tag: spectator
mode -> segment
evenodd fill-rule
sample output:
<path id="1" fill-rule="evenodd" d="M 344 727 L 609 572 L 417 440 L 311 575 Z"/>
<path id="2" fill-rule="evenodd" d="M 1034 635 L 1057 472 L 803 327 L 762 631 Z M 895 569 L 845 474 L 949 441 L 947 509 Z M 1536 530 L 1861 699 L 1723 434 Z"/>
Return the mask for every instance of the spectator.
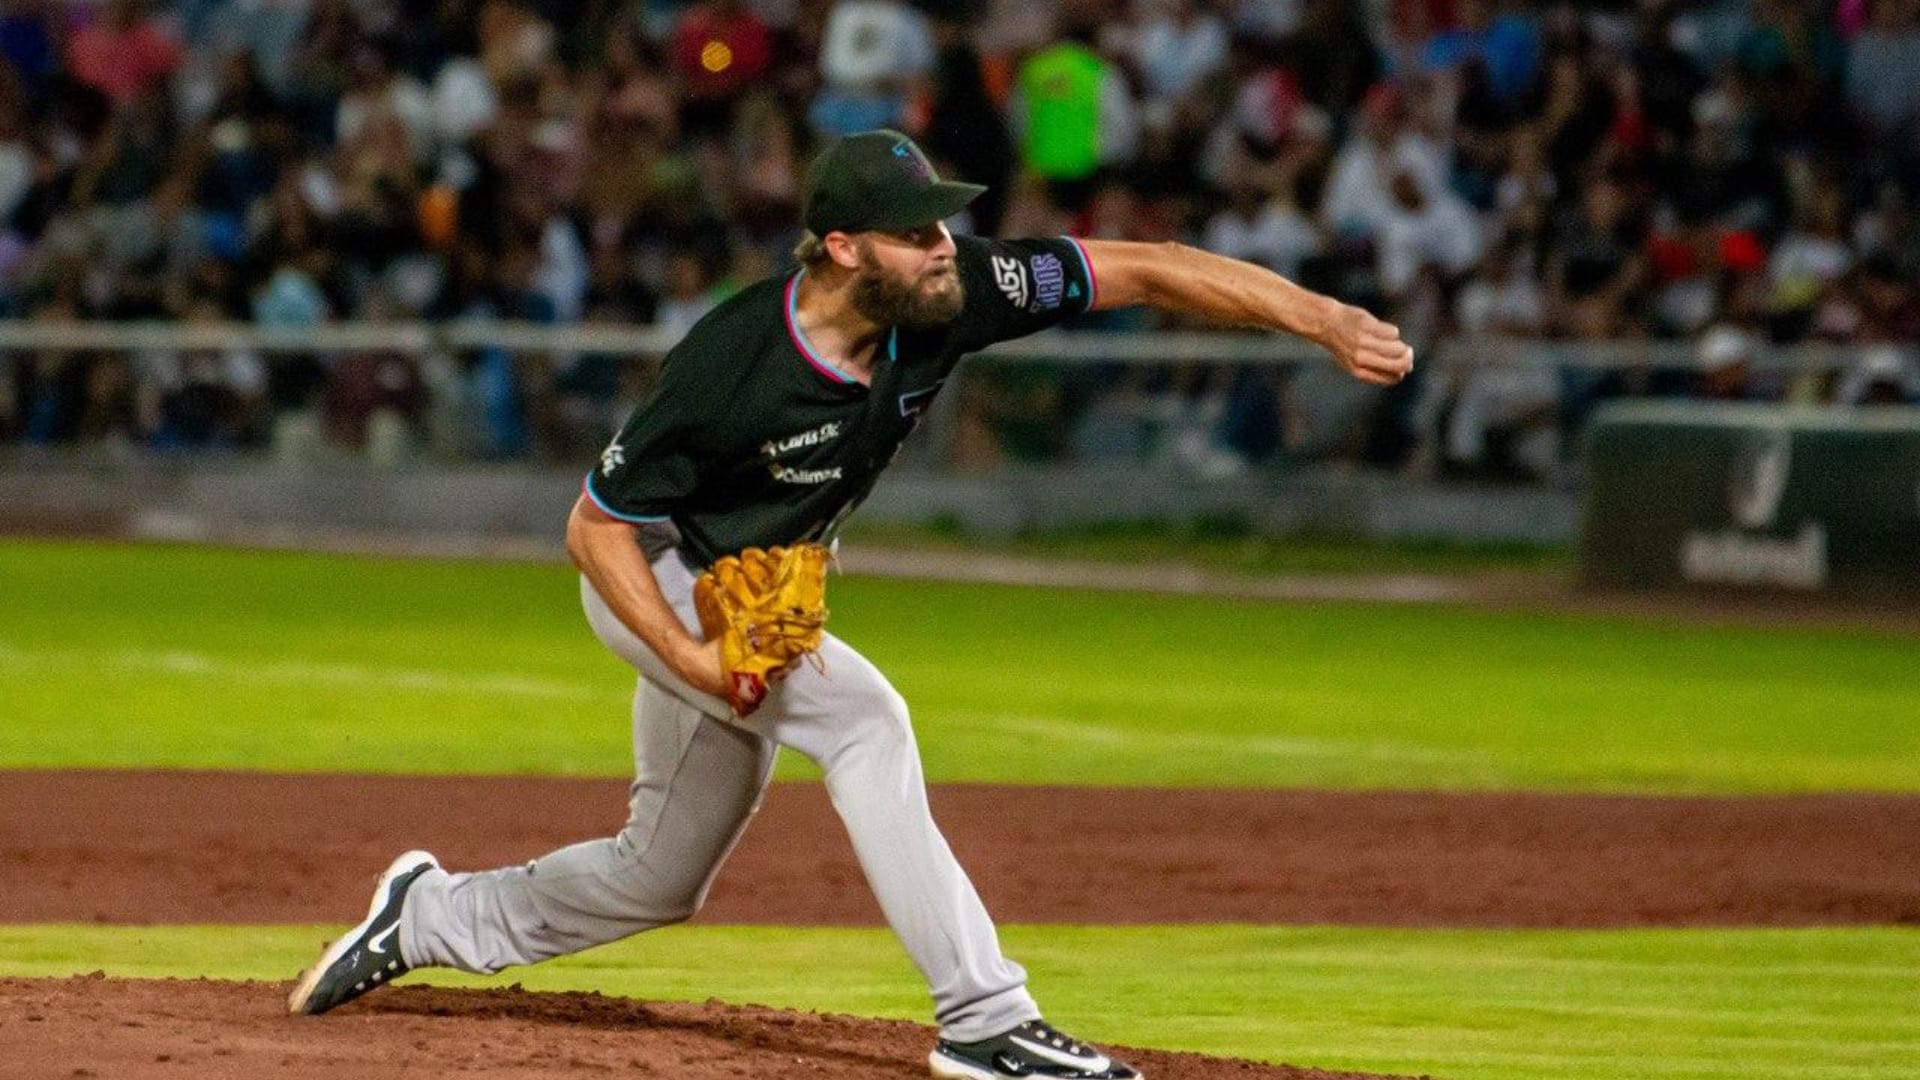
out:
<path id="1" fill-rule="evenodd" d="M 1092 195 L 1097 170 L 1131 161 L 1138 149 L 1139 135 L 1137 114 L 1132 95 L 1120 70 L 1092 49 L 1093 29 L 1083 21 L 1068 22 L 1058 43 L 1032 54 L 1020 66 L 1009 111 L 1025 170 L 1048 184 L 1053 201 L 1070 210 L 1080 210 Z"/>
<path id="2" fill-rule="evenodd" d="M 11 70 L 0 64 L 0 223 L 10 222 L 33 188 L 36 181 L 36 155 L 32 140 L 32 123 L 26 91 Z"/>
<path id="3" fill-rule="evenodd" d="M 205 121 L 188 135 L 182 154 L 195 161 L 193 202 L 199 214 L 188 226 L 197 230 L 189 246 L 195 253 L 207 253 L 227 263 L 239 262 L 247 246 L 250 216 L 263 206 L 278 182 L 281 163 L 288 155 L 290 135 L 282 119 L 275 113 L 270 96 L 246 54 L 236 53 L 227 56 L 219 71 L 217 96 Z"/>
<path id="4" fill-rule="evenodd" d="M 935 24 L 937 55 L 926 107 L 926 124 L 919 141 L 933 160 L 952 165 L 940 170 L 941 175 L 986 185 L 988 189 L 970 206 L 980 235 L 997 235 L 1010 194 L 1009 190 L 1018 156 L 1006 119 L 987 84 L 986 62 L 970 41 L 965 27 L 953 21 L 941 21 Z"/>
<path id="5" fill-rule="evenodd" d="M 1233 13 L 1233 30 L 1237 34 L 1266 43 L 1278 44 L 1301 27 L 1307 0 L 1237 0 L 1231 6 Z"/>
<path id="6" fill-rule="evenodd" d="M 766 26 L 737 0 L 703 0 L 682 14 L 673 35 L 671 53 L 672 67 L 684 90 L 683 123 L 691 135 L 704 136 L 722 135 L 737 97 L 764 77 L 773 61 L 773 41 Z"/>
<path id="7" fill-rule="evenodd" d="M 1848 368 L 1837 382 L 1833 399 L 1835 404 L 1849 406 L 1920 405 L 1920 367 L 1910 353 L 1893 346 L 1878 346 L 1863 350 L 1858 361 Z"/>
<path id="8" fill-rule="evenodd" d="M 1885 182 L 1877 185 L 1875 199 L 1856 218 L 1850 237 L 1853 249 L 1867 255 L 1883 255 L 1910 278 L 1920 278 L 1920 214 L 1916 214 L 1913 196 L 1904 191 L 1897 182 Z"/>
<path id="9" fill-rule="evenodd" d="M 483 66 L 475 58 L 455 56 L 441 65 L 427 90 L 429 122 L 423 136 L 428 146 L 442 151 L 460 147 L 492 123 L 499 107 L 496 91 Z"/>
<path id="10" fill-rule="evenodd" d="M 1227 63 L 1229 38 L 1227 25 L 1218 15 L 1200 9 L 1198 0 L 1143 0 L 1142 6 L 1152 12 L 1143 22 L 1135 40 L 1134 62 L 1142 74 L 1148 105 L 1165 113 L 1177 99 L 1187 96 L 1204 80 L 1222 70 Z"/>
<path id="11" fill-rule="evenodd" d="M 156 90 L 180 63 L 180 48 L 173 39 L 148 13 L 146 0 L 110 0 L 98 18 L 75 32 L 68 47 L 68 64 L 77 80 L 106 94 L 115 104 L 124 104 Z"/>
<path id="12" fill-rule="evenodd" d="M 1905 274 L 1897 261 L 1882 252 L 1864 259 L 1854 276 L 1852 292 L 1858 312 L 1854 339 L 1867 342 L 1912 342 L 1920 339 L 1920 290 L 1913 278 Z"/>
<path id="13" fill-rule="evenodd" d="M 1632 300 L 1646 273 L 1639 228 L 1629 217 L 1625 193 L 1614 183 L 1603 179 L 1585 189 L 1577 216 L 1556 241 L 1548 272 L 1549 316 L 1560 330 L 1575 336 L 1606 338 L 1630 332 L 1633 328 Z"/>
<path id="14" fill-rule="evenodd" d="M 404 147 L 413 162 L 424 161 L 433 148 L 434 120 L 432 103 L 418 81 L 396 70 L 386 48 L 369 42 L 357 46 L 349 56 L 347 83 L 336 110 L 334 140 L 341 145 L 351 145 L 361 140 L 371 126 L 391 120 L 394 134 L 404 139 Z"/>
<path id="15" fill-rule="evenodd" d="M 1674 153 L 1692 128 L 1692 104 L 1707 82 L 1695 59 L 1677 45 L 1676 14 L 1680 5 L 1669 2 L 1640 4 L 1638 32 L 1628 61 L 1639 90 L 1641 107 L 1660 154 Z"/>
<path id="16" fill-rule="evenodd" d="M 896 0 L 838 0 L 828 17 L 819 59 L 824 85 L 810 110 L 815 129 L 828 136 L 841 136 L 878 127 L 902 128 L 909 89 L 933 70 L 935 58 L 932 30 L 925 15 Z"/>
<path id="17" fill-rule="evenodd" d="M 1532 89 L 1539 71 L 1541 42 L 1531 19 L 1512 14 L 1495 14 L 1493 0 L 1462 0 L 1458 7 L 1457 25 L 1438 30 L 1424 44 L 1421 67 L 1429 73 L 1458 72 L 1472 65 L 1484 73 L 1485 87 L 1492 100 L 1505 108 L 1515 107 Z"/>
<path id="18" fill-rule="evenodd" d="M 583 108 L 593 121 L 618 130 L 629 131 L 660 151 L 678 142 L 675 90 L 668 76 L 662 55 L 633 22 L 621 20 L 609 30 L 602 63 L 587 75 L 581 94 Z"/>
<path id="19" fill-rule="evenodd" d="M 141 428 L 154 446 L 165 449 L 232 447 L 256 445 L 266 435 L 267 369 L 260 355 L 244 349 L 224 350 L 195 349 L 182 351 L 153 351 L 141 356 L 140 402 Z M 215 297 L 197 296 L 186 304 L 184 322 L 202 325 L 220 322 L 226 313 Z"/>
<path id="20" fill-rule="evenodd" d="M 1563 190 L 1573 190 L 1616 121 L 1614 92 L 1585 50 L 1568 48 L 1550 54 L 1545 68 L 1544 95 L 1536 130 L 1549 168 Z"/>
<path id="21" fill-rule="evenodd" d="M 1436 412 L 1443 413 L 1439 467 L 1443 473 L 1493 478 L 1537 479 L 1552 474 L 1559 453 L 1554 436 L 1560 384 L 1554 369 L 1538 364 L 1477 365 L 1492 349 L 1484 343 L 1490 340 L 1521 341 L 1539 338 L 1546 326 L 1546 295 L 1533 265 L 1534 254 L 1520 237 L 1508 236 L 1490 250 L 1455 298 L 1455 325 L 1465 337 L 1464 354 L 1448 351 L 1444 374 L 1429 387 L 1420 408 L 1423 429 L 1432 429 Z"/>
<path id="22" fill-rule="evenodd" d="M 1362 107 L 1358 125 L 1335 157 L 1319 214 L 1320 223 L 1331 232 L 1370 242 L 1376 240 L 1397 212 L 1392 189 L 1393 174 L 1401 169 L 1414 173 L 1422 191 L 1435 191 L 1443 185 L 1440 151 L 1427 138 L 1407 128 L 1400 93 L 1384 83 L 1370 91 Z"/>
<path id="23" fill-rule="evenodd" d="M 1806 206 L 1798 213 L 1792 229 L 1779 241 L 1769 258 L 1768 268 L 1773 290 L 1772 305 L 1776 313 L 1810 316 L 1852 267 L 1853 253 L 1848 244 L 1843 200 L 1836 186 L 1821 186 L 1808 194 Z"/>
<path id="24" fill-rule="evenodd" d="M 322 397 L 322 409 L 328 437 L 335 445 L 352 449 L 366 449 L 370 436 L 377 440 L 394 438 L 395 431 L 410 440 L 427 404 L 426 391 L 414 356 L 391 350 L 369 350 L 345 354 L 330 368 Z M 386 297 L 377 293 L 369 295 L 366 316 L 375 321 L 388 317 L 392 310 Z"/>
<path id="25" fill-rule="evenodd" d="M 77 441 L 123 448 L 133 445 L 142 435 L 135 403 L 135 382 L 130 364 L 124 355 L 107 354 L 92 357 L 72 372 L 83 382 L 83 396 L 73 434 Z"/>
<path id="26" fill-rule="evenodd" d="M 302 34 L 290 53 L 283 91 L 286 106 L 296 129 L 317 145 L 331 144 L 338 130 L 338 103 L 347 86 L 353 52 L 366 40 L 348 0 L 315 0 Z"/>
<path id="27" fill-rule="evenodd" d="M 89 354 L 68 348 L 50 347 L 38 350 L 28 362 L 19 383 L 25 388 L 22 418 L 24 442 L 39 445 L 71 442 L 82 434 L 82 416 L 87 410 L 87 384 L 95 358 Z M 55 282 L 53 291 L 37 304 L 29 317 L 35 325 L 54 326 L 78 321 L 81 313 L 77 279 L 65 275 Z"/>
<path id="28" fill-rule="evenodd" d="M 664 293 L 657 308 L 656 323 L 670 340 L 679 340 L 716 304 L 708 274 L 697 253 L 681 249 L 667 258 Z"/>
<path id="29" fill-rule="evenodd" d="M 556 400 L 556 454 L 573 458 L 597 452 L 605 444 L 607 432 L 615 428 L 637 401 L 632 380 L 643 370 L 650 376 L 656 365 L 628 355 L 596 352 L 573 355 L 559 365 L 554 381 Z M 630 326 L 655 323 L 658 298 L 640 277 L 630 251 L 620 241 L 596 245 L 590 257 L 589 285 L 583 303 L 582 323 L 589 325 Z"/>
<path id="30" fill-rule="evenodd" d="M 377 313 L 667 322 L 682 329 L 742 278 L 785 258 L 803 162 L 815 134 L 888 122 L 917 133 L 945 171 L 993 185 L 964 229 L 1186 240 L 1265 264 L 1343 298 L 1374 305 L 1390 289 L 1409 332 L 1459 327 L 1572 337 L 1697 336 L 1710 327 L 1853 346 L 1920 336 L 1920 142 L 1908 56 L 1920 34 L 1915 0 L 1814 6 L 1789 2 L 1533 4 L 1502 0 L 1066 0 L 1038 5 L 989 0 L 986 22 L 911 0 L 649 0 L 631 13 L 504 0 L 304 0 L 170 4 L 166 23 L 138 3 L 110 0 L 63 45 L 66 10 L 27 0 L 0 16 L 0 313 L 69 318 L 185 318 L 196 299 L 282 326 Z M 1029 370 L 971 400 L 979 434 L 1017 456 L 1164 453 L 1205 474 L 1291 452 L 1352 454 L 1372 417 L 1400 415 L 1361 389 L 1316 387 L 1310 372 L 1123 371 L 1090 365 L 1068 377 Z M 210 359 L 162 365 L 52 350 L 13 358 L 0 381 L 0 437 L 67 441 L 93 430 L 126 440 L 221 445 L 245 440 L 216 419 Z M 493 455 L 580 453 L 642 384 L 631 361 L 484 351 L 432 380 L 467 383 Z M 1541 385 L 1506 387 L 1503 372 L 1435 367 L 1421 405 L 1447 466 L 1498 475 L 1542 473 Z M 1709 367 L 1653 377 L 1569 373 L 1560 399 L 1575 422 L 1597 396 L 1631 390 L 1707 393 Z M 275 421 L 304 407 L 327 376 L 317 356 L 278 355 L 268 369 Z M 1900 378 L 1877 376 L 1844 393 L 1826 378 L 1797 381 L 1793 399 L 1889 397 Z M 1141 312 L 1111 310 L 1075 325 L 1150 329 Z M 1765 370 L 1745 378 L 1744 394 L 1776 397 Z M 1480 235 L 1504 238 L 1477 268 Z"/>
<path id="31" fill-rule="evenodd" d="M 1660 185 L 1679 221 L 1691 225 L 1713 225 L 1733 229 L 1767 229 L 1779 226 L 1784 197 L 1783 181 L 1774 162 L 1760 153 L 1754 136 L 1754 120 L 1726 89 L 1716 89 L 1695 100 L 1695 130 L 1684 154 L 1671 163 Z"/>
<path id="32" fill-rule="evenodd" d="M 223 66 L 230 60 L 241 60 L 251 68 L 274 96 L 283 98 L 290 92 L 293 59 L 312 11 L 310 0 L 280 0 L 271 3 L 254 0 L 207 0 L 203 4 L 174 4 L 175 13 L 181 20 L 184 39 L 194 57 L 213 57 L 215 64 Z"/>
<path id="33" fill-rule="evenodd" d="M 1469 269 L 1479 256 L 1478 226 L 1465 204 L 1449 191 L 1435 186 L 1422 161 L 1403 159 L 1393 163 L 1390 185 L 1393 204 L 1381 231 L 1378 270 L 1381 283 L 1390 297 L 1403 298 L 1419 275 L 1429 273 L 1448 286 Z"/>
<path id="34" fill-rule="evenodd" d="M 1261 264 L 1287 277 L 1297 277 L 1302 262 L 1320 251 L 1320 235 L 1294 201 L 1292 176 L 1273 176 L 1242 159 L 1231 175 L 1228 186 L 1229 202 L 1207 222 L 1203 244 L 1210 251 Z M 1263 181 L 1277 189 L 1270 192 Z"/>
<path id="35" fill-rule="evenodd" d="M 1720 313 L 1719 261 L 1713 229 L 1681 229 L 1649 238 L 1646 249 L 1648 305 L 1655 333 L 1665 337 L 1690 337 L 1706 328 Z"/>
<path id="36" fill-rule="evenodd" d="M 734 220 L 752 239 L 776 248 L 787 249 L 797 238 L 794 223 L 799 215 L 800 187 L 806 169 L 800 138 L 792 119 L 771 96 L 758 95 L 744 102 L 729 152 L 729 175 L 735 179 L 732 206 Z"/>
<path id="37" fill-rule="evenodd" d="M 1359 105 L 1365 95 L 1381 78 L 1380 62 L 1373 47 L 1373 34 L 1362 20 L 1361 6 L 1342 0 L 1304 0 L 1300 30 L 1283 45 L 1282 53 L 1295 73 L 1305 99 L 1334 115 L 1343 118 Z"/>
<path id="38" fill-rule="evenodd" d="M 631 252 L 621 241 L 615 241 L 596 245 L 590 258 L 589 285 L 583 304 L 583 323 L 607 325 L 647 325 L 656 322 L 659 298 L 640 276 Z"/>
<path id="39" fill-rule="evenodd" d="M 1697 350 L 1698 366 L 1691 381 L 1689 396 L 1702 400 L 1725 401 L 1747 400 L 1753 395 L 1751 364 L 1757 343 L 1751 335 L 1737 326 L 1722 324 L 1709 329 L 1702 338 Z"/>
<path id="40" fill-rule="evenodd" d="M 1547 166 L 1540 143 L 1532 129 L 1519 131 L 1509 143 L 1505 171 L 1494 187 L 1494 207 L 1497 232 L 1538 236 L 1548 228 L 1548 211 L 1557 201 L 1560 191 L 1559 184 Z"/>
<path id="41" fill-rule="evenodd" d="M 21 83 L 24 92 L 37 102 L 60 63 L 60 51 L 47 9 L 51 6 L 51 0 L 22 0 L 8 5 L 0 14 L 0 60 Z"/>
<path id="42" fill-rule="evenodd" d="M 1846 99 L 1876 139 L 1889 143 L 1902 138 L 1911 139 L 1920 133 L 1920 79 L 1914 76 L 1920 69 L 1920 4 L 1912 0 L 1878 0 L 1870 5 L 1869 25 L 1851 43 L 1845 83 Z"/>
<path id="43" fill-rule="evenodd" d="M 1432 0 L 1387 0 L 1384 20 L 1376 24 L 1377 32 L 1372 35 L 1378 46 L 1384 78 L 1395 83 L 1407 82 L 1422 71 L 1429 40 L 1436 28 Z"/>

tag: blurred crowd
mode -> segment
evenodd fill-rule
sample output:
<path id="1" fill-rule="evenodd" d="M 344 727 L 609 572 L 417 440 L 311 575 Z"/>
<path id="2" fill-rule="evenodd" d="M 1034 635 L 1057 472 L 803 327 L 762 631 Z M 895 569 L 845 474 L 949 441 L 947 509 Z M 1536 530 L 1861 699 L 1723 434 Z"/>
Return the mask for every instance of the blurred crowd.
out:
<path id="1" fill-rule="evenodd" d="M 1406 388 L 1379 394 L 1315 368 L 988 365 L 962 383 L 950 436 L 955 463 L 1160 457 L 1218 476 L 1274 459 L 1332 457 L 1487 475 L 1549 472 L 1594 402 L 1624 394 L 1859 404 L 1920 401 L 1920 374 L 1898 346 L 1920 338 L 1920 0 L 1625 0 L 1584 4 L 1483 0 L 449 0 L 15 0 L 0 15 L 0 317 L 38 324 L 80 320 L 248 321 L 265 327 L 467 318 L 688 327 L 731 290 L 788 264 L 806 161 L 827 139 L 879 125 L 914 133 L 945 173 L 992 185 L 955 230 L 1187 242 L 1251 261 L 1396 318 L 1420 348 L 1479 339 L 1673 340 L 1686 362 L 1646 371 L 1475 367 L 1471 347 L 1442 348 Z M 116 441 L 152 447 L 259 447 L 291 416 L 337 446 L 423 439 L 438 409 L 468 455 L 565 459 L 590 454 L 645 388 L 650 363 L 622 357 L 375 352 L 314 355 L 0 350 L 0 444 Z M 1858 347 L 1859 360 L 1832 372 L 1780 375 L 1752 363 L 1768 347 L 1808 342 Z M 1077 319 L 1102 330 L 1182 328 L 1143 310 Z"/>

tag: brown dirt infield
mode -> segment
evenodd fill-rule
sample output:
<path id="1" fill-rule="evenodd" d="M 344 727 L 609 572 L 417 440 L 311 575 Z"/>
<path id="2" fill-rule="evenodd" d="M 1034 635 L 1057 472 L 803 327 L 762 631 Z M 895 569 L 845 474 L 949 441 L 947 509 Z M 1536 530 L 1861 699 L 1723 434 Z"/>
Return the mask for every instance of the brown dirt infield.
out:
<path id="1" fill-rule="evenodd" d="M 1497 927 L 1618 927 L 1668 925 L 1920 924 L 1920 796 L 1826 795 L 1714 798 L 1470 793 L 1161 790 L 950 785 L 933 790 L 935 815 L 998 920 L 1009 922 L 1152 923 L 1202 922 Z M 515 864 L 572 841 L 613 833 L 625 815 L 625 783 L 602 779 L 307 776 L 205 772 L 0 772 L 0 921 L 339 923 L 364 908 L 366 883 L 400 849 L 425 846 L 455 870 Z M 779 783 L 721 876 L 701 920 L 714 923 L 880 925 L 882 920 L 821 786 Z M 1060 881 L 1103 882 L 1099 888 L 1060 888 Z"/>
<path id="2" fill-rule="evenodd" d="M 934 790 L 935 814 L 1002 922 L 1154 923 L 1196 921 L 1453 926 L 1791 925 L 1920 922 L 1920 797 L 1851 795 L 1731 798 L 944 787 Z M 0 1078 L 377 1077 L 461 1075 L 576 1079 L 613 1073 L 692 1080 L 765 1075 L 863 1078 L 923 1076 L 930 1031 L 918 1025 L 718 1004 L 662 1004 L 583 995 L 397 987 L 315 1022 L 282 1015 L 283 984 L 81 978 L 0 980 Z M 0 772 L 0 922 L 346 922 L 364 909 L 366 884 L 398 849 L 425 845 L 455 869 L 511 863 L 620 826 L 625 784 L 591 779 L 361 777 L 157 772 Z M 880 919 L 820 786 L 780 783 L 719 881 L 704 922 L 873 925 Z M 1344 1075 L 1154 1051 L 1127 1051 L 1156 1080 L 1318 1080 Z M 1059 889 L 1061 879 L 1101 882 L 1097 888 Z"/>
<path id="3" fill-rule="evenodd" d="M 0 1080 L 232 1078 L 236 1080 L 374 1080 L 447 1076 L 568 1080 L 614 1076 L 700 1080 L 777 1077 L 793 1080 L 895 1080 L 925 1076 L 924 1054 L 931 1045 L 931 1029 L 902 1022 L 727 1005 L 641 1002 L 592 994 L 398 987 L 367 998 L 320 1019 L 288 1017 L 281 1008 L 285 985 L 195 980 L 124 980 L 82 976 L 63 980 L 0 980 Z M 1359 1074 L 1324 1072 L 1161 1051 L 1114 1048 L 1153 1080 L 1372 1080 Z"/>

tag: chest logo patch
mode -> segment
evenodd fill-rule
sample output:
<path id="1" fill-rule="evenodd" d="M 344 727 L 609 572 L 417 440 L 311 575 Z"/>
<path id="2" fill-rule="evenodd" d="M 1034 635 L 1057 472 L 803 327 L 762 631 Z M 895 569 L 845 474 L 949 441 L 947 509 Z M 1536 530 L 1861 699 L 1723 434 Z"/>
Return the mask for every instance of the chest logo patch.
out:
<path id="1" fill-rule="evenodd" d="M 916 420 L 930 408 L 933 397 L 943 384 L 943 380 L 928 387 L 900 394 L 898 399 L 901 417 Z"/>
<path id="2" fill-rule="evenodd" d="M 771 474 L 775 479 L 784 483 L 804 485 L 816 485 L 836 481 L 842 478 L 843 470 L 838 466 L 820 469 L 796 469 L 773 462 L 768 467 Z"/>
<path id="3" fill-rule="evenodd" d="M 812 429 L 763 443 L 760 448 L 762 456 L 771 460 L 796 450 L 814 447 L 838 437 L 841 433 L 841 421 L 829 421 Z"/>
<path id="4" fill-rule="evenodd" d="M 1029 296 L 1029 287 L 1026 269 L 1017 258 L 1005 256 L 993 256 L 992 267 L 996 285 L 1015 306 L 1022 309 L 1026 308 Z"/>

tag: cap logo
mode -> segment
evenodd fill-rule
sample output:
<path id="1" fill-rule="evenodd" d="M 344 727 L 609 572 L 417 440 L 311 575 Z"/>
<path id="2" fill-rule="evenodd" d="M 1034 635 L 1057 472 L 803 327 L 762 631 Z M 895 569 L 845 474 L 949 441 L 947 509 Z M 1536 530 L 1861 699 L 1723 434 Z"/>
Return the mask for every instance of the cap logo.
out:
<path id="1" fill-rule="evenodd" d="M 914 153 L 911 145 L 905 142 L 895 143 L 892 149 L 893 156 L 902 160 L 915 180 L 923 182 L 931 182 L 933 178 L 931 169 L 924 157 Z"/>

